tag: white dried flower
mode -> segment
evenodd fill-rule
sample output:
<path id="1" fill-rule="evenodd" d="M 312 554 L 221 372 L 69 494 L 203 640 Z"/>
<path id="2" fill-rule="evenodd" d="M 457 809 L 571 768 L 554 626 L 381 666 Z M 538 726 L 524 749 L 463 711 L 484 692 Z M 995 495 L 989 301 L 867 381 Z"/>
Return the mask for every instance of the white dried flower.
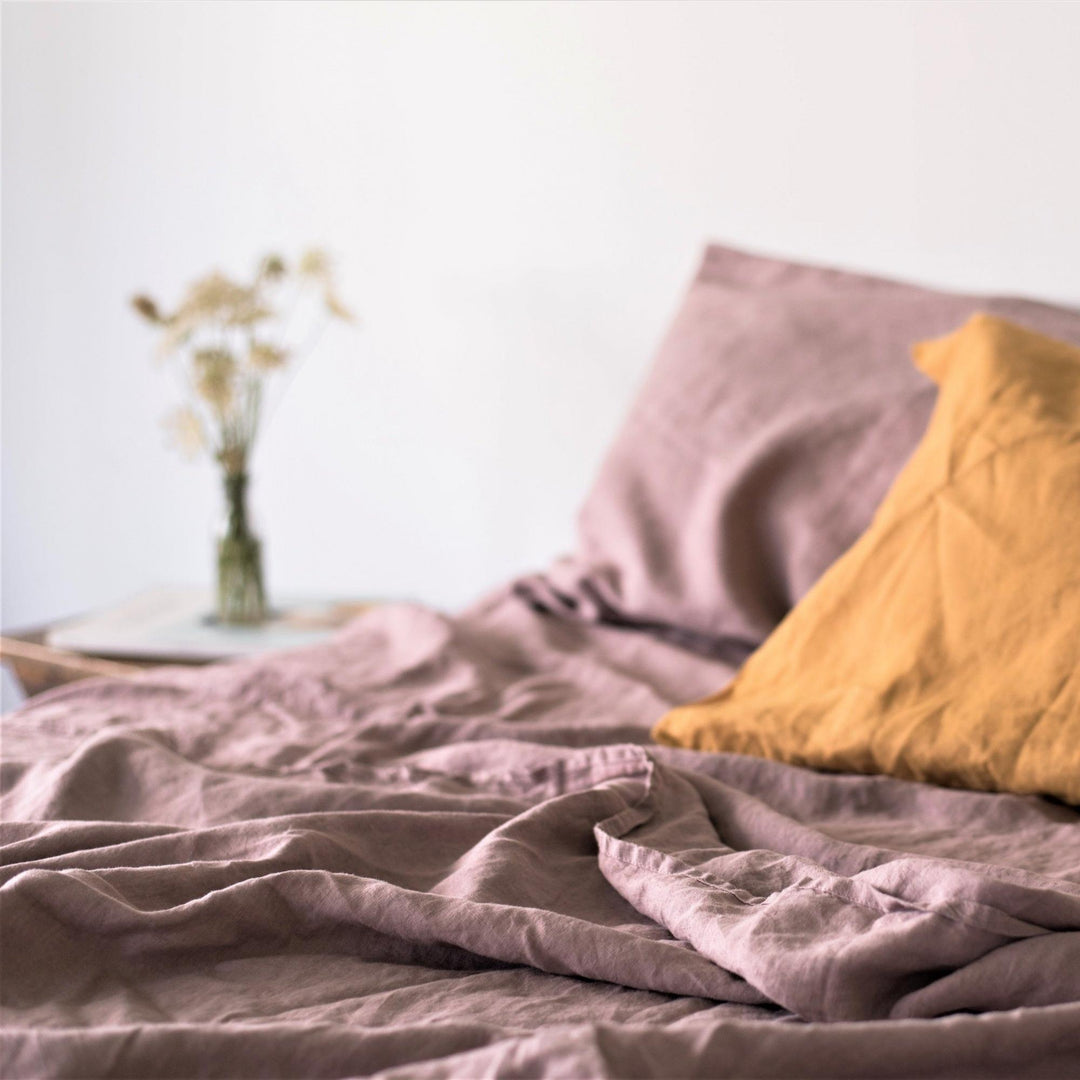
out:
<path id="1" fill-rule="evenodd" d="M 321 249 L 313 248 L 305 252 L 301 257 L 298 264 L 298 272 L 303 276 L 318 278 L 325 278 L 329 275 L 331 268 L 331 263 L 327 254 Z"/>
<path id="2" fill-rule="evenodd" d="M 251 294 L 250 290 L 234 282 L 219 272 L 215 271 L 197 280 L 190 285 L 181 304 L 178 315 L 197 316 L 217 315 L 249 302 Z"/>
<path id="3" fill-rule="evenodd" d="M 235 307 L 226 317 L 227 324 L 231 326 L 248 327 L 274 316 L 273 311 L 252 301 L 251 303 Z"/>
<path id="4" fill-rule="evenodd" d="M 239 285 L 218 272 L 214 272 L 193 283 L 189 288 L 179 308 L 169 321 L 176 328 L 189 330 L 206 323 L 219 323 L 229 326 L 250 326 L 257 322 L 273 316 L 273 312 L 259 303 L 255 288 Z"/>
<path id="5" fill-rule="evenodd" d="M 190 408 L 185 406 L 178 408 L 166 416 L 163 422 L 170 441 L 185 457 L 193 458 L 207 448 L 208 442 L 200 417 Z"/>
<path id="6" fill-rule="evenodd" d="M 250 366 L 257 371 L 267 373 L 277 370 L 284 366 L 288 359 L 288 354 L 287 350 L 265 343 L 256 342 L 251 345 L 247 358 Z"/>
<path id="7" fill-rule="evenodd" d="M 182 324 L 174 320 L 167 320 L 163 325 L 163 332 L 156 351 L 157 360 L 165 361 L 189 341 L 194 328 L 191 326 Z"/>
<path id="8" fill-rule="evenodd" d="M 344 305 L 333 290 L 328 287 L 324 292 L 324 302 L 327 312 L 332 316 L 347 322 L 354 322 L 355 318 L 351 311 Z"/>
<path id="9" fill-rule="evenodd" d="M 216 411 L 220 414 L 227 412 L 233 400 L 233 385 L 236 372 L 236 362 L 233 356 L 228 350 L 220 348 L 209 348 L 196 351 L 193 357 L 195 385 L 197 393 Z"/>

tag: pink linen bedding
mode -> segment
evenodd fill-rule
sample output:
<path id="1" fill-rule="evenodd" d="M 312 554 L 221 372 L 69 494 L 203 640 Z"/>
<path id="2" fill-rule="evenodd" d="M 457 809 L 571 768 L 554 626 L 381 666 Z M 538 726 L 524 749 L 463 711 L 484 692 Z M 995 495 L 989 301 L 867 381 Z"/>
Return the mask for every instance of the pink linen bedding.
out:
<path id="1" fill-rule="evenodd" d="M 649 729 L 671 706 L 713 692 L 861 530 L 926 423 L 932 391 L 911 373 L 906 346 L 985 306 L 1064 339 L 1080 341 L 1080 314 L 1023 301 L 979 301 L 713 247 L 583 513 L 579 556 L 498 592 L 457 619 L 407 605 L 372 610 L 328 645 L 204 670 L 156 670 L 134 682 L 87 682 L 40 698 L 4 721 L 0 781 L 0 1075 L 6 1077 L 563 1077 L 572 1076 L 1063 1077 L 1080 1075 L 1080 811 L 1048 800 L 961 792 L 880 777 L 824 775 L 753 758 L 669 750 L 649 744 Z"/>
<path id="2" fill-rule="evenodd" d="M 1080 812 L 1045 800 L 954 791 L 884 778 L 823 775 L 751 758 L 649 747 L 648 728 L 671 703 L 712 690 L 731 669 L 636 630 L 586 625 L 539 612 L 511 587 L 454 620 L 413 606 L 375 609 L 326 646 L 208 669 L 156 671 L 132 683 L 95 681 L 52 693 L 5 720 L 3 735 L 2 1076 L 338 1077 L 585 1076 L 1073 1076 L 1080 1072 Z"/>

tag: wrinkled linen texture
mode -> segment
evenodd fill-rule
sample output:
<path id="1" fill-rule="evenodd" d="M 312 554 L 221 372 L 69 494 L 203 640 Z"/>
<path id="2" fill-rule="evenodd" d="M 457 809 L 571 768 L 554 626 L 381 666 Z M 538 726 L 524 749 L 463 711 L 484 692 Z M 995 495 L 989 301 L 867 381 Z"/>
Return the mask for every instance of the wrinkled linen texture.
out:
<path id="1" fill-rule="evenodd" d="M 653 730 L 658 742 L 701 750 L 748 753 L 829 771 L 880 773 L 972 789 L 1046 795 L 1080 805 L 1080 350 L 995 317 L 980 314 L 951 335 L 916 347 L 916 362 L 942 386 L 928 432 L 879 508 L 868 531 L 833 565 L 730 682 L 709 699 L 675 709 Z"/>
<path id="2" fill-rule="evenodd" d="M 535 610 L 507 588 L 455 620 L 410 605 L 374 609 L 325 646 L 199 670 L 159 669 L 130 682 L 93 681 L 47 694 L 4 720 L 2 918 L 3 1076 L 404 1076 L 1071 1076 L 1080 1070 L 1080 813 L 1046 799 L 954 791 L 883 777 L 830 776 L 750 757 L 650 747 L 648 727 L 677 700 L 713 688 L 731 669 L 639 632 L 564 621 Z"/>

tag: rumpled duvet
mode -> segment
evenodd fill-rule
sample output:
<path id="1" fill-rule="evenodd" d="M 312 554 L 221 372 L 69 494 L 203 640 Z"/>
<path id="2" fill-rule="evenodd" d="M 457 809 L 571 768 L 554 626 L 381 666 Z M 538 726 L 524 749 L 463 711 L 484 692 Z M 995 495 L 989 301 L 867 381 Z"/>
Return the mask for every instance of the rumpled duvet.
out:
<path id="1" fill-rule="evenodd" d="M 751 757 L 664 749 L 648 743 L 649 728 L 671 705 L 716 689 L 732 669 L 636 629 L 587 624 L 547 614 L 518 587 L 501 590 L 457 619 L 408 605 L 370 611 L 327 645 L 198 670 L 161 668 L 131 682 L 95 681 L 50 693 L 5 720 L 3 734 L 2 1000 L 4 1077 L 568 1077 L 572 1076 L 1041 1077 L 1080 1075 L 1080 812 L 1050 800 L 959 791 L 881 777 L 821 774 Z"/>

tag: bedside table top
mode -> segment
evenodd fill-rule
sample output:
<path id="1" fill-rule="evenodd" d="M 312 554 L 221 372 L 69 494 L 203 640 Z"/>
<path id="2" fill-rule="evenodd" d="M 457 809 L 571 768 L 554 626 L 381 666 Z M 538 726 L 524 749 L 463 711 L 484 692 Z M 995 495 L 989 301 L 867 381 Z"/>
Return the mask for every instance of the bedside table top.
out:
<path id="1" fill-rule="evenodd" d="M 52 648 L 93 656 L 152 663 L 198 663 L 308 645 L 327 638 L 353 618 L 374 605 L 370 602 L 337 600 L 284 599 L 266 622 L 256 626 L 229 626 L 216 621 L 213 596 L 208 590 L 184 588 L 161 588 L 147 591 L 113 607 L 59 623 L 47 629 L 44 643 Z"/>
<path id="2" fill-rule="evenodd" d="M 212 594 L 207 589 L 163 588 L 148 591 L 107 609 L 33 629 L 6 633 L 0 639 L 0 656 L 11 666 L 27 697 L 78 679 L 96 676 L 124 678 L 159 664 L 195 664 L 312 644 L 325 639 L 356 616 L 376 605 L 370 601 L 316 600 L 286 600 L 266 623 L 253 627 L 224 626 L 216 621 Z"/>

